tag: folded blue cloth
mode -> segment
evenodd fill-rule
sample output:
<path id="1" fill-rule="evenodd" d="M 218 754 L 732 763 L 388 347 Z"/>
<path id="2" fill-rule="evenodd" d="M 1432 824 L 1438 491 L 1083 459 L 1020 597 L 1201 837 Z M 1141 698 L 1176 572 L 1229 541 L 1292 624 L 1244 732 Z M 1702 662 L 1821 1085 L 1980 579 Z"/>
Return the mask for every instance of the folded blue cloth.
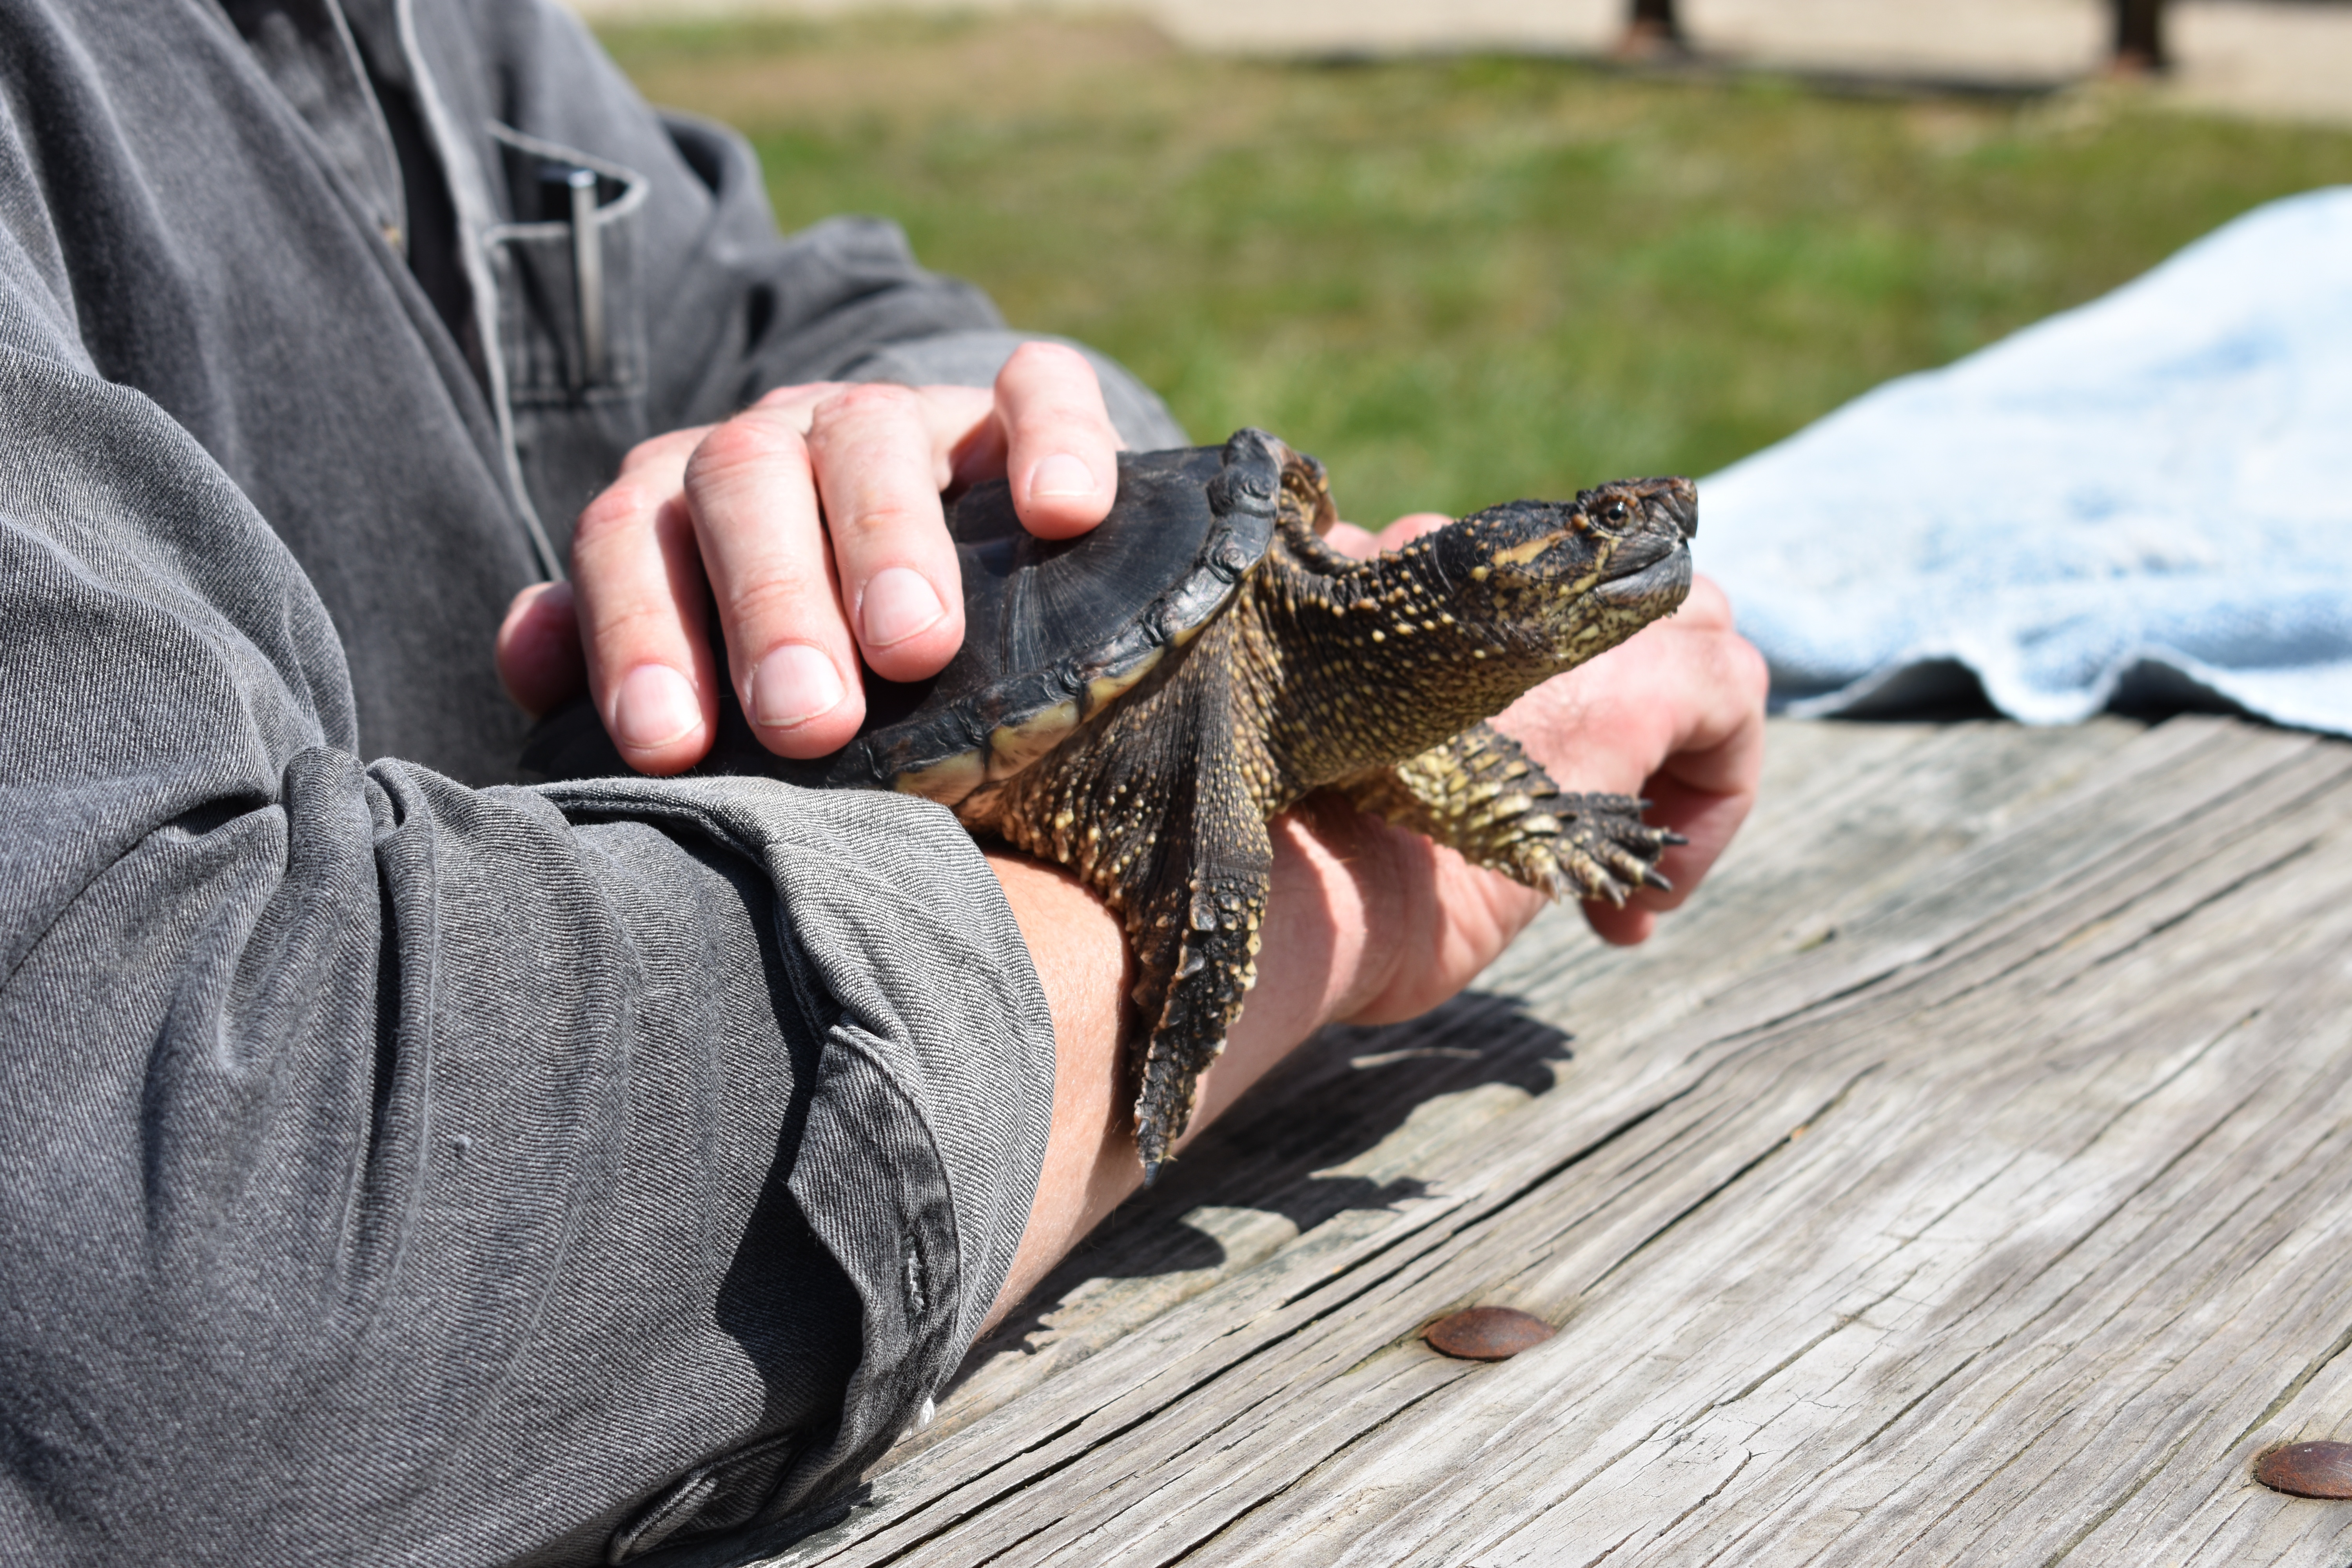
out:
<path id="1" fill-rule="evenodd" d="M 2027 723 L 2073 722 L 2111 703 L 2218 699 L 2287 725 L 2352 734 L 2352 187 L 2283 199 L 2242 216 L 2105 298 L 2025 330 L 1948 368 L 1893 382 L 1704 483 L 1698 563 L 1731 594 L 1741 627 L 1770 661 L 1775 707 L 1797 714 L 1894 710 L 1971 670 L 1994 705 Z"/>

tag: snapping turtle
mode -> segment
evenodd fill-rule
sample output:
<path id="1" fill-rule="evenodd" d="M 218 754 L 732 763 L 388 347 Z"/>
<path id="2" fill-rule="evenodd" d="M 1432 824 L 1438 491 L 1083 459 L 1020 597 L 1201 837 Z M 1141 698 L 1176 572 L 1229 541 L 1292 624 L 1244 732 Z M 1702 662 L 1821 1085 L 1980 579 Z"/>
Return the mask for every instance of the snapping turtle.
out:
<path id="1" fill-rule="evenodd" d="M 1244 428 L 1221 447 L 1120 455 L 1118 501 L 1105 524 L 1071 542 L 1040 542 L 1021 528 L 1003 480 L 974 487 L 950 510 L 968 602 L 966 642 L 941 676 L 912 686 L 868 679 L 869 717 L 861 736 L 835 755 L 803 763 L 768 754 L 730 702 L 707 772 L 763 772 L 796 784 L 905 790 L 945 804 L 968 826 L 1072 869 L 1121 914 L 1137 964 L 1137 1137 L 1148 1181 L 1190 1120 L 1199 1074 L 1217 1054 L 1252 983 L 1271 861 L 1267 818 L 1325 787 L 1542 892 L 1622 901 L 1635 886 L 1665 886 L 1654 863 L 1675 835 L 1643 824 L 1635 798 L 1563 793 L 1517 744 L 1483 721 L 1544 679 L 1597 654 L 1680 604 L 1688 588 L 1696 497 L 1689 480 L 1665 478 L 1607 484 L 1563 503 L 1521 500 L 1477 513 L 1370 562 L 1341 556 L 1319 537 L 1336 519 L 1322 466 L 1261 431 Z M 585 704 L 541 729 L 526 761 L 550 773 L 610 771 L 617 761 Z"/>

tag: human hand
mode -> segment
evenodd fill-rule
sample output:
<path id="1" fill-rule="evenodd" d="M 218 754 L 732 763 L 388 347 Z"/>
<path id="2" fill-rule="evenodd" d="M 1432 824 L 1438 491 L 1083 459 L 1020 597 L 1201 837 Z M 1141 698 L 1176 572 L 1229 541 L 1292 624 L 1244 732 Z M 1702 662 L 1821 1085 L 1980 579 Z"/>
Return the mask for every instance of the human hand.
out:
<path id="1" fill-rule="evenodd" d="M 497 641 L 498 668 L 509 692 L 528 711 L 543 714 L 586 687 L 624 759 L 644 773 L 675 774 L 702 759 L 715 737 L 720 680 L 706 607 L 716 604 L 730 682 L 761 743 L 787 758 L 821 757 L 852 740 L 866 714 L 859 660 L 887 680 L 909 681 L 938 673 L 960 647 L 964 632 L 960 571 L 945 526 L 942 493 L 991 477 L 1009 476 L 1021 521 L 1039 538 L 1072 538 L 1101 521 L 1115 497 L 1118 447 L 1092 366 L 1074 349 L 1030 342 L 1013 354 L 991 388 L 827 384 L 778 389 L 725 424 L 671 432 L 634 448 L 616 479 L 583 511 L 573 536 L 572 582 L 528 587 L 513 601 Z"/>

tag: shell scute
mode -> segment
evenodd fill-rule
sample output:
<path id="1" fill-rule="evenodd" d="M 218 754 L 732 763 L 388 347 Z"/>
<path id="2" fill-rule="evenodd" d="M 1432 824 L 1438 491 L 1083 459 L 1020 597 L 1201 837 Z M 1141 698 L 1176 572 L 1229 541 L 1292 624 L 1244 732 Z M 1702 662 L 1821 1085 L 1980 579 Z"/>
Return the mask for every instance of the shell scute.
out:
<path id="1" fill-rule="evenodd" d="M 877 718 L 830 771 L 865 774 L 887 787 L 909 787 L 934 799 L 932 775 L 960 786 L 968 771 L 958 760 L 977 753 L 992 784 L 1030 765 L 1140 683 L 1172 648 L 1181 648 L 1222 611 L 1269 547 L 1288 448 L 1261 432 L 1244 429 L 1223 447 L 1120 456 L 1119 493 L 1108 518 L 1090 533 L 1067 541 L 1038 541 L 1021 527 L 1003 480 L 976 486 L 955 504 L 949 519 L 963 573 L 967 633 L 963 649 L 936 680 L 903 688 L 868 679 L 869 705 Z"/>

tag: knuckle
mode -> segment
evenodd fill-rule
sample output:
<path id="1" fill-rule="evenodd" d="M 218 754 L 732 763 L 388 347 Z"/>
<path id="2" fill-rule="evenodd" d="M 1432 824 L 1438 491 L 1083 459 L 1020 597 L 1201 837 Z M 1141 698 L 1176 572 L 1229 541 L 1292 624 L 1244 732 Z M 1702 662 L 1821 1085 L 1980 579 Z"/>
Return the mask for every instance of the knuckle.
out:
<path id="1" fill-rule="evenodd" d="M 1078 424 L 1108 426 L 1099 380 L 1092 363 L 1076 350 L 1062 344 L 1032 342 L 1017 350 L 1000 376 L 1000 390 L 1007 395 L 1013 415 L 1024 429 L 1045 424 Z"/>
<path id="2" fill-rule="evenodd" d="M 728 585 L 724 605 L 728 623 L 751 632 L 753 641 L 763 644 L 791 630 L 804 633 L 818 631 L 831 599 L 822 582 L 788 566 L 776 565 L 751 580 Z"/>
<path id="3" fill-rule="evenodd" d="M 1053 375 L 1069 375 L 1083 374 L 1091 379 L 1093 373 L 1092 366 L 1084 354 L 1067 344 L 1047 342 L 1031 341 L 1019 346 L 1006 361 L 1006 370 Z"/>
<path id="4" fill-rule="evenodd" d="M 642 648 L 673 642 L 677 623 L 675 610 L 668 606 L 647 599 L 633 598 L 605 607 L 595 630 L 599 644 L 613 648 Z"/>
<path id="5" fill-rule="evenodd" d="M 700 427 L 668 432 L 636 443 L 629 448 L 623 460 L 621 467 L 623 472 L 651 464 L 667 462 L 691 449 L 704 433 Z"/>
<path id="6" fill-rule="evenodd" d="M 859 542 L 909 535 L 919 536 L 929 527 L 936 527 L 936 512 L 929 513 L 909 500 L 882 495 L 870 500 L 866 505 L 835 524 L 835 533 Z"/>
<path id="7" fill-rule="evenodd" d="M 576 556 L 583 549 L 593 551 L 618 536 L 635 531 L 650 520 L 654 508 L 653 500 L 639 487 L 624 479 L 608 487 L 583 510 L 574 525 L 573 549 Z"/>
<path id="8" fill-rule="evenodd" d="M 774 387 L 761 396 L 751 405 L 756 408 L 801 405 L 826 397 L 838 390 L 842 383 L 822 382 Z"/>
<path id="9" fill-rule="evenodd" d="M 1716 580 L 1704 574 L 1696 574 L 1680 617 L 1687 623 L 1706 629 L 1728 630 L 1734 626 L 1735 616 L 1729 597 Z"/>
<path id="10" fill-rule="evenodd" d="M 783 467 L 789 469 L 806 469 L 804 445 L 795 431 L 771 420 L 738 417 L 710 430 L 696 447 L 687 465 L 687 482 L 690 488 L 724 481 L 749 470 Z"/>
<path id="11" fill-rule="evenodd" d="M 921 397 L 914 389 L 890 383 L 863 383 L 845 385 L 824 398 L 814 409 L 814 419 L 819 425 L 922 417 Z"/>
<path id="12" fill-rule="evenodd" d="M 1770 674 L 1768 661 L 1755 645 L 1744 637 L 1731 637 L 1734 677 L 1748 698 L 1751 706 L 1761 707 L 1769 696 Z"/>

